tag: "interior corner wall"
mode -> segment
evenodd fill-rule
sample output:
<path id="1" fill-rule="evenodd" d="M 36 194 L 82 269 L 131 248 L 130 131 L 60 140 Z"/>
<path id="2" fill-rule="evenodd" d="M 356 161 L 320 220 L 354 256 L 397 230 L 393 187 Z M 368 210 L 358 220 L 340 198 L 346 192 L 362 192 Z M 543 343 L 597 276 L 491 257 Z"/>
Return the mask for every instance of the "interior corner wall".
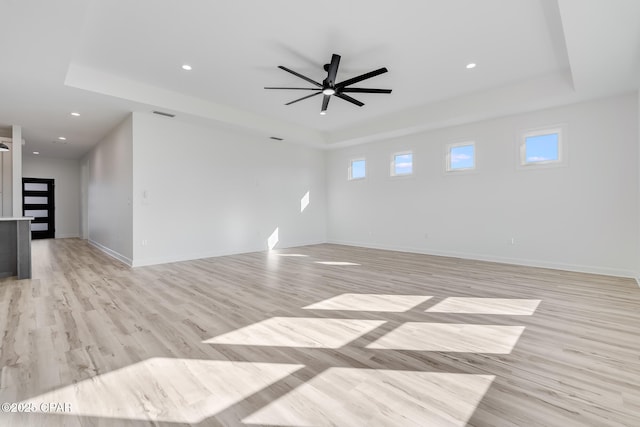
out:
<path id="1" fill-rule="evenodd" d="M 132 196 L 133 180 L 132 176 L 133 166 L 133 152 L 132 119 L 131 114 L 95 146 L 83 159 L 81 163 L 81 169 L 86 172 L 83 178 L 88 181 L 81 186 L 86 185 L 86 198 L 87 238 L 90 243 L 100 248 L 112 256 L 130 265 L 133 260 L 133 219 Z"/>
<path id="2" fill-rule="evenodd" d="M 265 250 L 276 240 L 275 249 L 326 242 L 325 152 L 299 144 L 272 140 L 232 130 L 205 127 L 143 113 L 133 113 L 133 137 L 134 265 L 144 265 Z M 304 198 L 309 192 L 309 204 L 303 210 Z"/>
<path id="3" fill-rule="evenodd" d="M 590 272 L 634 277 L 638 269 L 640 225 L 639 207 L 640 185 L 638 176 L 639 154 L 638 150 L 639 96 L 633 93 L 577 104 L 443 129 L 370 144 L 333 150 L 327 156 L 328 241 L 335 243 Z M 563 167 L 529 169 L 517 167 L 517 142 L 520 131 L 553 125 L 564 122 L 567 126 L 568 164 Z M 473 173 L 445 173 L 445 144 L 465 140 L 475 140 L 477 168 Z M 414 176 L 394 178 L 389 177 L 391 154 L 408 150 L 414 153 Z M 367 179 L 348 182 L 347 173 L 350 159 L 365 157 L 367 161 Z"/>
<path id="4" fill-rule="evenodd" d="M 638 113 L 638 119 L 637 117 L 638 125 L 637 141 L 638 149 L 638 166 L 637 170 L 638 176 L 638 187 L 639 191 L 638 196 L 638 214 L 637 221 L 640 225 L 640 89 L 637 93 L 638 105 L 637 109 Z M 640 227 L 639 225 L 638 244 L 638 254 L 636 268 L 636 273 L 635 277 L 638 284 L 640 287 Z"/>
<path id="5" fill-rule="evenodd" d="M 32 155 L 23 157 L 22 170 L 22 177 L 55 179 L 55 238 L 61 238 L 80 237 L 80 162 L 75 159 L 67 159 L 47 158 Z"/>

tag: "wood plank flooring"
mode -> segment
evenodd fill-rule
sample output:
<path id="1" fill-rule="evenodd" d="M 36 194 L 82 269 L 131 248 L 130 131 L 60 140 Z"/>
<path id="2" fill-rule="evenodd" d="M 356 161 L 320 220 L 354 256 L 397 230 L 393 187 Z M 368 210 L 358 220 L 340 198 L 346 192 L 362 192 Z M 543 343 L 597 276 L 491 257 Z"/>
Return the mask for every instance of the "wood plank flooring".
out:
<path id="1" fill-rule="evenodd" d="M 0 402 L 8 403 L 0 413 L 0 426 L 373 426 L 640 426 L 640 289 L 633 280 L 602 276 L 326 244 L 130 269 L 76 238 L 33 242 L 33 280 L 0 279 Z"/>

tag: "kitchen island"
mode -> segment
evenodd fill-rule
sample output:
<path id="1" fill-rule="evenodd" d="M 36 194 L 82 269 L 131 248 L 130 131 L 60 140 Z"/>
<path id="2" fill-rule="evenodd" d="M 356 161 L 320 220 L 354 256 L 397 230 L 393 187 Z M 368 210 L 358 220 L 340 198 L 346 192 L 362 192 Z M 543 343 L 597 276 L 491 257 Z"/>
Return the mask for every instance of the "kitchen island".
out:
<path id="1" fill-rule="evenodd" d="M 0 217 L 0 278 L 7 277 L 17 276 L 18 279 L 26 279 L 31 278 L 32 273 L 31 264 L 31 220 L 34 218 L 24 217 Z"/>

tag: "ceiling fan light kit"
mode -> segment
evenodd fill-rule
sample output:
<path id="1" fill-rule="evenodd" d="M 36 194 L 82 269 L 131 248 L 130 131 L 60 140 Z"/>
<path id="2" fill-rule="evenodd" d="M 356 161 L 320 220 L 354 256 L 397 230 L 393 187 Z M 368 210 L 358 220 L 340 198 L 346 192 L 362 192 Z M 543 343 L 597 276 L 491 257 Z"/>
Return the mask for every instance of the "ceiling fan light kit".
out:
<path id="1" fill-rule="evenodd" d="M 286 90 L 307 90 L 315 92 L 313 93 L 284 104 L 289 105 L 313 97 L 320 94 L 324 94 L 320 114 L 325 116 L 331 96 L 335 96 L 360 107 L 365 106 L 363 103 L 345 93 L 379 93 L 388 94 L 393 91 L 389 89 L 357 88 L 347 87 L 352 85 L 384 73 L 388 72 L 387 68 L 383 67 L 338 83 L 336 83 L 336 79 L 341 56 L 333 53 L 330 64 L 324 64 L 324 69 L 327 73 L 327 77 L 320 83 L 310 78 L 283 66 L 277 67 L 300 78 L 316 86 L 310 88 L 292 87 L 265 87 L 265 89 Z"/>

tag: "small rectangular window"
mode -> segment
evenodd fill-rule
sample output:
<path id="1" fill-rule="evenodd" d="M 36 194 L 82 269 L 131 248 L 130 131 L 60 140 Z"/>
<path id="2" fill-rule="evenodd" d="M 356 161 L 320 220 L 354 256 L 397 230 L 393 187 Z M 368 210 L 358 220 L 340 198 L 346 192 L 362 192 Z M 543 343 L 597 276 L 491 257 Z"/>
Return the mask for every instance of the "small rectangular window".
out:
<path id="1" fill-rule="evenodd" d="M 391 165 L 391 176 L 402 176 L 411 175 L 413 172 L 413 156 L 411 152 L 405 152 L 403 153 L 397 153 L 393 155 Z"/>
<path id="2" fill-rule="evenodd" d="M 355 159 L 350 161 L 349 174 L 349 180 L 353 180 L 362 179 L 366 178 L 366 159 Z"/>
<path id="3" fill-rule="evenodd" d="M 446 171 L 458 171 L 471 170 L 475 169 L 475 142 L 463 142 L 459 143 L 450 144 L 447 146 L 446 165 Z"/>
<path id="4" fill-rule="evenodd" d="M 520 164 L 523 165 L 549 164 L 562 163 L 562 141 L 560 129 L 548 129 L 546 130 L 541 130 L 524 133 L 521 141 L 520 152 Z"/>

